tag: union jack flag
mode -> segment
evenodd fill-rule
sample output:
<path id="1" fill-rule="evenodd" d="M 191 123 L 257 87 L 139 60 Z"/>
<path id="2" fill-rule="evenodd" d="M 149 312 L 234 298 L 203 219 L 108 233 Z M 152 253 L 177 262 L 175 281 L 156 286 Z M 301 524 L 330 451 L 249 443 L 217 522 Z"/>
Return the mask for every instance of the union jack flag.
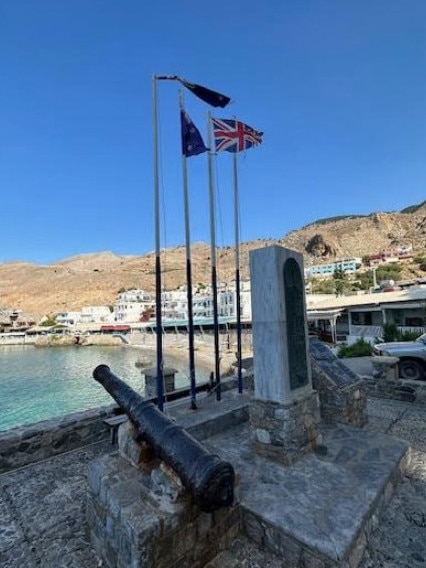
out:
<path id="1" fill-rule="evenodd" d="M 221 119 L 212 118 L 215 142 L 216 151 L 240 152 L 248 149 L 261 143 L 262 141 L 263 132 L 258 131 L 251 127 L 237 120 Z"/>

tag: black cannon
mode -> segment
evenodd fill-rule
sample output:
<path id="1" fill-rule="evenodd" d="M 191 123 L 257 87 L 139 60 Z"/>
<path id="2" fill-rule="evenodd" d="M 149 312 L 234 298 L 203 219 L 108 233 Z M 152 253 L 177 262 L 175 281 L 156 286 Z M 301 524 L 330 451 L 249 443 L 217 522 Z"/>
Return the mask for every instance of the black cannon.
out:
<path id="1" fill-rule="evenodd" d="M 224 506 L 232 505 L 234 494 L 234 471 L 231 464 L 221 460 L 218 456 L 208 453 L 204 447 L 181 427 L 170 420 L 149 400 L 145 400 L 123 381 L 114 375 L 106 365 L 99 365 L 93 372 L 93 376 L 109 393 L 126 413 L 135 427 L 139 438 L 149 443 L 158 457 L 174 470 L 180 478 L 183 484 L 190 493 L 195 503 L 205 512 L 210 512 Z"/>

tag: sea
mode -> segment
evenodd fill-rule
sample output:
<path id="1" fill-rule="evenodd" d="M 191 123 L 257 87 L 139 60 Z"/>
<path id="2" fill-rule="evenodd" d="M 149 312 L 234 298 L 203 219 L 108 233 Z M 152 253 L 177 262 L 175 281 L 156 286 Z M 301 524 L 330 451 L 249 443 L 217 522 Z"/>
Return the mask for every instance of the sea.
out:
<path id="1" fill-rule="evenodd" d="M 107 364 L 114 374 L 125 381 L 140 394 L 144 395 L 144 379 L 140 368 L 135 365 L 142 360 L 150 366 L 156 366 L 155 352 L 129 347 L 72 346 L 48 348 L 37 348 L 33 346 L 0 346 L 0 432 L 15 427 L 65 415 L 74 412 L 111 404 L 115 401 L 92 376 L 93 370 L 100 364 Z M 165 365 L 177 369 L 175 383 L 177 388 L 189 386 L 187 363 L 183 360 L 165 354 L 164 361 Z M 197 370 L 197 381 L 208 380 L 208 370 Z"/>

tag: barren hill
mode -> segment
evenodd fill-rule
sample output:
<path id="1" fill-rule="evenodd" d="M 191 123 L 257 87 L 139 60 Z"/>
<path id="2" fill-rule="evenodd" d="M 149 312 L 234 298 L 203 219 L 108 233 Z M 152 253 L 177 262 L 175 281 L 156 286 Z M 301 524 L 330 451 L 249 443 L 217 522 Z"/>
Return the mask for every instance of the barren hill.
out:
<path id="1" fill-rule="evenodd" d="M 141 288 L 150 292 L 154 292 L 154 253 L 141 256 L 117 255 L 109 252 L 76 255 L 51 265 L 40 265 L 18 262 L 0 264 L 0 307 L 19 310 L 39 315 L 54 313 L 64 309 L 77 310 L 89 305 L 112 304 L 120 288 Z M 409 207 L 398 213 L 373 213 L 367 216 L 348 216 L 319 220 L 277 240 L 265 239 L 243 243 L 241 247 L 241 277 L 249 277 L 248 254 L 250 250 L 273 244 L 280 244 L 303 253 L 307 265 L 352 256 L 362 256 L 375 253 L 384 248 L 411 243 L 416 254 L 426 254 L 426 202 Z M 163 289 L 174 289 L 185 282 L 185 247 L 168 248 L 162 255 Z M 210 246 L 204 243 L 197 243 L 192 246 L 193 283 L 207 283 L 210 279 Z M 218 278 L 230 282 L 234 277 L 234 247 L 224 247 L 217 250 Z"/>

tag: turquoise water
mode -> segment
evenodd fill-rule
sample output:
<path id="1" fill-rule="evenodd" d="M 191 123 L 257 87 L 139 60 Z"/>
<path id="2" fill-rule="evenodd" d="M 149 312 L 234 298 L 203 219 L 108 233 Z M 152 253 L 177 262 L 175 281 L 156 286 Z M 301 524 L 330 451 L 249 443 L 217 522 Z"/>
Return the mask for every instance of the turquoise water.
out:
<path id="1" fill-rule="evenodd" d="M 28 424 L 82 410 L 113 403 L 111 396 L 92 377 L 93 369 L 100 364 L 107 364 L 113 373 L 124 380 L 137 391 L 143 394 L 144 385 L 142 373 L 134 365 L 146 352 L 141 350 L 127 347 L 71 347 L 37 348 L 30 346 L 1 346 L 0 351 L 0 430 L 6 430 L 19 425 Z M 165 356 L 165 365 L 174 367 L 180 371 L 176 377 L 176 386 L 181 387 L 189 385 L 185 371 L 186 363 Z M 199 372 L 198 380 L 206 379 L 208 374 Z"/>

